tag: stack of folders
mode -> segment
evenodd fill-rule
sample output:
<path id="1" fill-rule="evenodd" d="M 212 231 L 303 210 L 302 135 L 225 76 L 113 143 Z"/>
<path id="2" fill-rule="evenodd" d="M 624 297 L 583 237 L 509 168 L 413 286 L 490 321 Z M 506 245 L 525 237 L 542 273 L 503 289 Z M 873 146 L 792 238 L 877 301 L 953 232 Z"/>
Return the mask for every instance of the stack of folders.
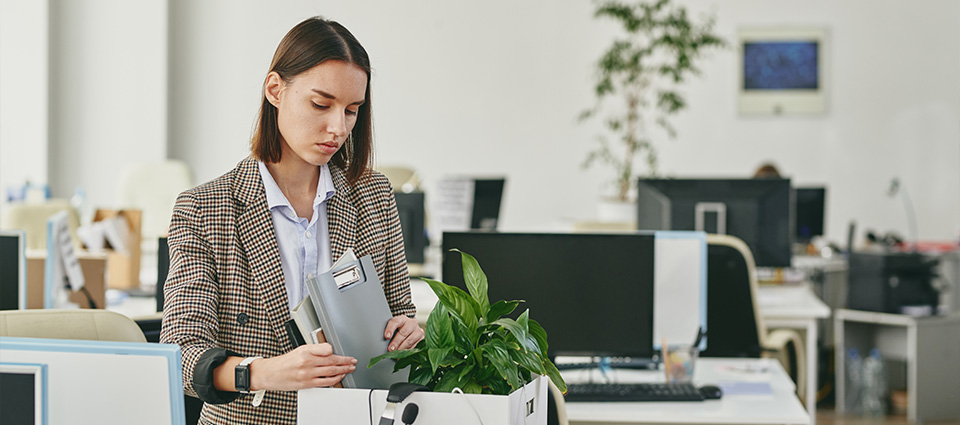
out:
<path id="1" fill-rule="evenodd" d="M 392 316 L 371 257 L 367 255 L 358 260 L 352 250 L 348 249 L 328 272 L 306 280 L 306 286 L 309 293 L 299 305 L 291 311 L 292 320 L 287 325 L 287 332 L 296 345 L 307 343 L 330 343 L 335 354 L 355 357 L 358 361 L 356 370 L 345 377 L 341 383 L 347 388 L 370 388 L 387 389 L 393 383 L 406 381 L 407 373 L 393 371 L 393 362 L 383 361 L 370 368 L 366 367 L 370 359 L 386 352 L 389 341 L 383 336 L 386 325 Z"/>

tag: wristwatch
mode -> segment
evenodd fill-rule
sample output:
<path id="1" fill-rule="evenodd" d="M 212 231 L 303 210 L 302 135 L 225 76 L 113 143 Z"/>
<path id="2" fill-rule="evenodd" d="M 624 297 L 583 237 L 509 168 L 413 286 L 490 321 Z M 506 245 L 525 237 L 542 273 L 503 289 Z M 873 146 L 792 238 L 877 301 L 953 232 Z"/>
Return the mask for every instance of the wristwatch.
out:
<path id="1" fill-rule="evenodd" d="M 250 374 L 249 365 L 255 360 L 263 357 L 248 357 L 241 361 L 235 368 L 235 386 L 237 390 L 242 393 L 250 393 Z"/>

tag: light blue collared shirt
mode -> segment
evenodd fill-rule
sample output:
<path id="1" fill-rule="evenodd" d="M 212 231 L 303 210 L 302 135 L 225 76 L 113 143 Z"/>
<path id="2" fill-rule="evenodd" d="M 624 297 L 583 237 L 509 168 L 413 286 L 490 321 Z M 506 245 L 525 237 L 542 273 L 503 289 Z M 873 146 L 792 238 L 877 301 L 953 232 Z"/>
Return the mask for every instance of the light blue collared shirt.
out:
<path id="1" fill-rule="evenodd" d="M 306 280 L 316 275 L 320 270 L 326 271 L 332 266 L 330 242 L 326 209 L 326 202 L 336 194 L 328 166 L 325 164 L 320 167 L 320 174 L 313 206 L 313 213 L 310 220 L 297 216 L 296 212 L 277 184 L 264 163 L 258 162 L 260 174 L 265 188 L 267 204 L 272 216 L 290 308 L 296 307 L 308 293 L 305 286 Z"/>

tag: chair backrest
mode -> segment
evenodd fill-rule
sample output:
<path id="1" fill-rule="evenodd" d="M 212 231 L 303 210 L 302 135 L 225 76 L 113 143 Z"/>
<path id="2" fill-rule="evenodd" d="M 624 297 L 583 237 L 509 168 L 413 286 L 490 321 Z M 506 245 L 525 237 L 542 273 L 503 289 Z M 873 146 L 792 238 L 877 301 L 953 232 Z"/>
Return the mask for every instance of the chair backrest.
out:
<path id="1" fill-rule="evenodd" d="M 414 169 L 410 167 L 397 165 L 382 165 L 377 167 L 377 170 L 386 176 L 391 183 L 391 185 L 395 192 L 412 192 L 420 190 L 420 180 Z"/>
<path id="2" fill-rule="evenodd" d="M 80 224 L 79 212 L 65 199 L 50 199 L 40 203 L 27 203 L 10 205 L 9 210 L 3 215 L 0 229 L 14 229 L 23 230 L 26 234 L 26 241 L 27 249 L 38 250 L 46 248 L 47 221 L 49 217 L 61 211 L 68 211 L 68 225 L 74 245 L 79 247 L 79 239 L 77 235 L 77 229 Z"/>
<path id="3" fill-rule="evenodd" d="M 563 394 L 550 378 L 545 377 L 541 379 L 547 379 L 548 385 L 548 402 L 547 425 L 567 425 L 569 424 L 566 411 L 565 398 Z"/>
<path id="4" fill-rule="evenodd" d="M 707 268 L 707 332 L 708 338 L 707 349 L 700 355 L 706 357 L 761 357 L 761 335 L 765 335 L 766 331 L 757 307 L 757 283 L 755 263 L 748 246 L 740 239 L 732 236 L 709 234 L 707 238 L 708 263 Z"/>
<path id="5" fill-rule="evenodd" d="M 20 310 L 0 312 L 0 336 L 84 340 L 114 341 L 123 342 L 146 342 L 144 335 L 135 321 L 124 315 L 107 310 L 77 309 L 61 310 L 48 309 L 44 310 Z"/>
<path id="6" fill-rule="evenodd" d="M 134 208 L 142 211 L 141 235 L 145 240 L 157 238 L 167 233 L 172 212 L 177 196 L 183 191 L 192 187 L 192 177 L 189 168 L 185 162 L 177 160 L 164 160 L 166 161 L 131 164 L 124 168 L 120 175 L 117 197 L 118 207 L 123 208 Z"/>

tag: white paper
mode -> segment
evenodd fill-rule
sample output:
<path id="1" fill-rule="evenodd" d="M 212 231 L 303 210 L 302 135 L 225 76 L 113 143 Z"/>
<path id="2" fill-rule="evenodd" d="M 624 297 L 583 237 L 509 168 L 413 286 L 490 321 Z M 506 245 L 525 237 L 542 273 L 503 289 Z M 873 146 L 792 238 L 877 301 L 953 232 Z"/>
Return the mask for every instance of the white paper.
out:
<path id="1" fill-rule="evenodd" d="M 461 231 L 470 229 L 475 189 L 475 181 L 470 178 L 447 178 L 437 182 L 437 193 L 431 195 L 434 200 L 434 220 L 438 228 L 436 234 L 441 235 L 443 231 Z"/>
<path id="2" fill-rule="evenodd" d="M 77 257 L 75 253 L 66 219 L 56 222 L 55 235 L 65 275 L 73 291 L 79 291 L 85 284 L 84 276 Z"/>

